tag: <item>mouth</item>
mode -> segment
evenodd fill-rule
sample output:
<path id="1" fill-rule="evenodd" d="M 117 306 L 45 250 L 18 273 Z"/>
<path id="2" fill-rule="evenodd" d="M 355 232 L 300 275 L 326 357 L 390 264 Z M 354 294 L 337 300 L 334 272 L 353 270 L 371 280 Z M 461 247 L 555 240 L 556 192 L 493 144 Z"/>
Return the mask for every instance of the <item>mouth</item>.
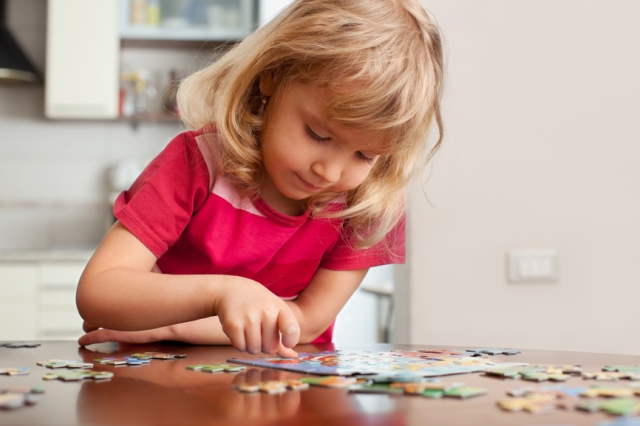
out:
<path id="1" fill-rule="evenodd" d="M 296 174 L 296 175 L 303 186 L 304 187 L 308 190 L 316 192 L 316 191 L 320 191 L 324 188 L 317 186 L 316 186 L 303 179 L 300 175 Z"/>

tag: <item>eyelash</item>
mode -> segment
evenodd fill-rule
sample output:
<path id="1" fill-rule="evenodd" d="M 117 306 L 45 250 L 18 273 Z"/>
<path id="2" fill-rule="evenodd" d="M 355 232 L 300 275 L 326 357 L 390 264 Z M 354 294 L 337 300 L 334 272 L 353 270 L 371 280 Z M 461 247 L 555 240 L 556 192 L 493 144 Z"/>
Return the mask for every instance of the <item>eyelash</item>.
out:
<path id="1" fill-rule="evenodd" d="M 321 137 L 313 132 L 309 126 L 306 126 L 306 132 L 309 137 L 313 140 L 319 143 L 324 143 L 326 142 L 326 138 Z M 367 157 L 359 151 L 356 152 L 356 157 L 360 160 L 369 164 L 373 164 L 374 159 L 372 158 Z"/>

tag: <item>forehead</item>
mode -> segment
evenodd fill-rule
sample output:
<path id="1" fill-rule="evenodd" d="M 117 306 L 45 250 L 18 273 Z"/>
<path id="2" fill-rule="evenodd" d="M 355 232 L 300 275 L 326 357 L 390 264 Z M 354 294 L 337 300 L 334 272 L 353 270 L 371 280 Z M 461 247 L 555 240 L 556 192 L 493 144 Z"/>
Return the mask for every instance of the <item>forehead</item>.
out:
<path id="1" fill-rule="evenodd" d="M 388 135 L 381 131 L 367 126 L 366 120 L 345 122 L 335 115 L 331 108 L 331 101 L 338 96 L 354 93 L 362 88 L 362 84 L 352 83 L 341 85 L 331 88 L 318 86 L 310 83 L 296 81 L 288 84 L 286 88 L 287 96 L 291 96 L 294 104 L 300 111 L 304 119 L 309 120 L 311 125 L 316 126 L 313 130 L 320 130 L 326 132 L 331 136 L 347 144 L 353 145 L 356 150 L 373 150 L 380 154 L 387 154 L 389 150 Z"/>

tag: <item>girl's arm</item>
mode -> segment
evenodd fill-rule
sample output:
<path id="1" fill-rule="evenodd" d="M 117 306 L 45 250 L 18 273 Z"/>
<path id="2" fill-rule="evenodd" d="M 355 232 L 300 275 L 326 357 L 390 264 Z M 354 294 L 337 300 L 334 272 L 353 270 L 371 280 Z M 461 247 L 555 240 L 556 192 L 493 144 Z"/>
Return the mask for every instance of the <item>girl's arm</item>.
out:
<path id="1" fill-rule="evenodd" d="M 253 353 L 264 351 L 270 353 L 280 352 L 297 344 L 299 335 L 299 327 L 292 311 L 285 303 L 257 282 L 242 277 L 222 275 L 178 275 L 158 274 L 150 272 L 158 258 L 121 224 L 116 222 L 90 260 L 80 280 L 76 296 L 79 313 L 88 324 L 110 330 L 129 331 L 149 330 L 215 316 L 219 317 L 222 330 L 236 349 Z"/>
<path id="2" fill-rule="evenodd" d="M 290 302 L 286 302 L 296 316 L 301 327 L 300 344 L 309 343 L 326 330 L 365 276 L 367 269 L 356 271 L 334 271 L 326 269 L 319 269 L 310 284 L 301 294 L 297 300 Z M 178 324 L 151 330 L 132 332 L 103 329 L 98 330 L 90 325 L 85 327 L 86 334 L 79 340 L 80 344 L 85 345 L 108 341 L 117 341 L 129 343 L 146 343 L 161 340 L 175 340 L 193 344 L 212 345 L 229 345 L 230 341 L 223 331 L 219 319 L 215 317 L 209 317 L 200 320 Z M 283 356 L 296 356 L 283 353 L 278 352 Z"/>

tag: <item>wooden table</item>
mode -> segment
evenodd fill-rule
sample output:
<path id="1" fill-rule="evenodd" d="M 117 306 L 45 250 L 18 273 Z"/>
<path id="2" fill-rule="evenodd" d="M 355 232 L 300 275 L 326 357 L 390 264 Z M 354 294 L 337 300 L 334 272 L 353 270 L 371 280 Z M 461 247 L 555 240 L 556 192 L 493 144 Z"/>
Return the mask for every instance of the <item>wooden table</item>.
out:
<path id="1" fill-rule="evenodd" d="M 43 341 L 41 347 L 13 349 L 0 347 L 0 367 L 28 367 L 32 370 L 28 376 L 0 376 L 0 388 L 20 385 L 43 386 L 46 390 L 37 404 L 7 411 L 0 410 L 0 425 L 188 425 L 192 424 L 311 425 L 365 424 L 370 425 L 534 425 L 555 424 L 592 425 L 612 417 L 602 413 L 568 412 L 559 410 L 549 414 L 510 413 L 501 411 L 496 405 L 497 400 L 505 397 L 506 391 L 517 387 L 536 384 L 519 380 L 502 380 L 475 374 L 450 376 L 443 379 L 489 389 L 488 394 L 466 400 L 440 399 L 395 395 L 350 394 L 340 389 L 313 388 L 303 391 L 289 391 L 281 395 L 245 394 L 233 389 L 233 384 L 303 377 L 296 373 L 248 367 L 247 372 L 210 374 L 186 370 L 186 365 L 224 363 L 228 358 L 249 355 L 240 353 L 229 347 L 190 346 L 168 343 L 135 346 L 110 344 L 94 345 L 94 351 L 79 347 L 74 341 Z M 43 381 L 42 376 L 51 370 L 36 365 L 37 361 L 52 359 L 81 359 L 89 363 L 115 350 L 110 356 L 123 356 L 138 352 L 151 351 L 187 353 L 188 358 L 165 361 L 152 361 L 151 365 L 138 367 L 97 365 L 93 369 L 111 371 L 116 374 L 111 380 L 99 382 L 90 379 L 80 382 Z M 586 370 L 596 371 L 606 364 L 627 365 L 640 364 L 640 357 L 634 356 L 552 351 L 524 350 L 520 355 L 494 357 L 499 360 L 547 364 L 582 364 Z M 372 350 L 443 348 L 438 346 L 375 345 L 364 347 L 341 347 L 337 349 Z M 303 353 L 335 349 L 330 345 L 303 345 L 295 348 Z M 573 377 L 566 383 L 570 386 L 593 384 Z"/>

